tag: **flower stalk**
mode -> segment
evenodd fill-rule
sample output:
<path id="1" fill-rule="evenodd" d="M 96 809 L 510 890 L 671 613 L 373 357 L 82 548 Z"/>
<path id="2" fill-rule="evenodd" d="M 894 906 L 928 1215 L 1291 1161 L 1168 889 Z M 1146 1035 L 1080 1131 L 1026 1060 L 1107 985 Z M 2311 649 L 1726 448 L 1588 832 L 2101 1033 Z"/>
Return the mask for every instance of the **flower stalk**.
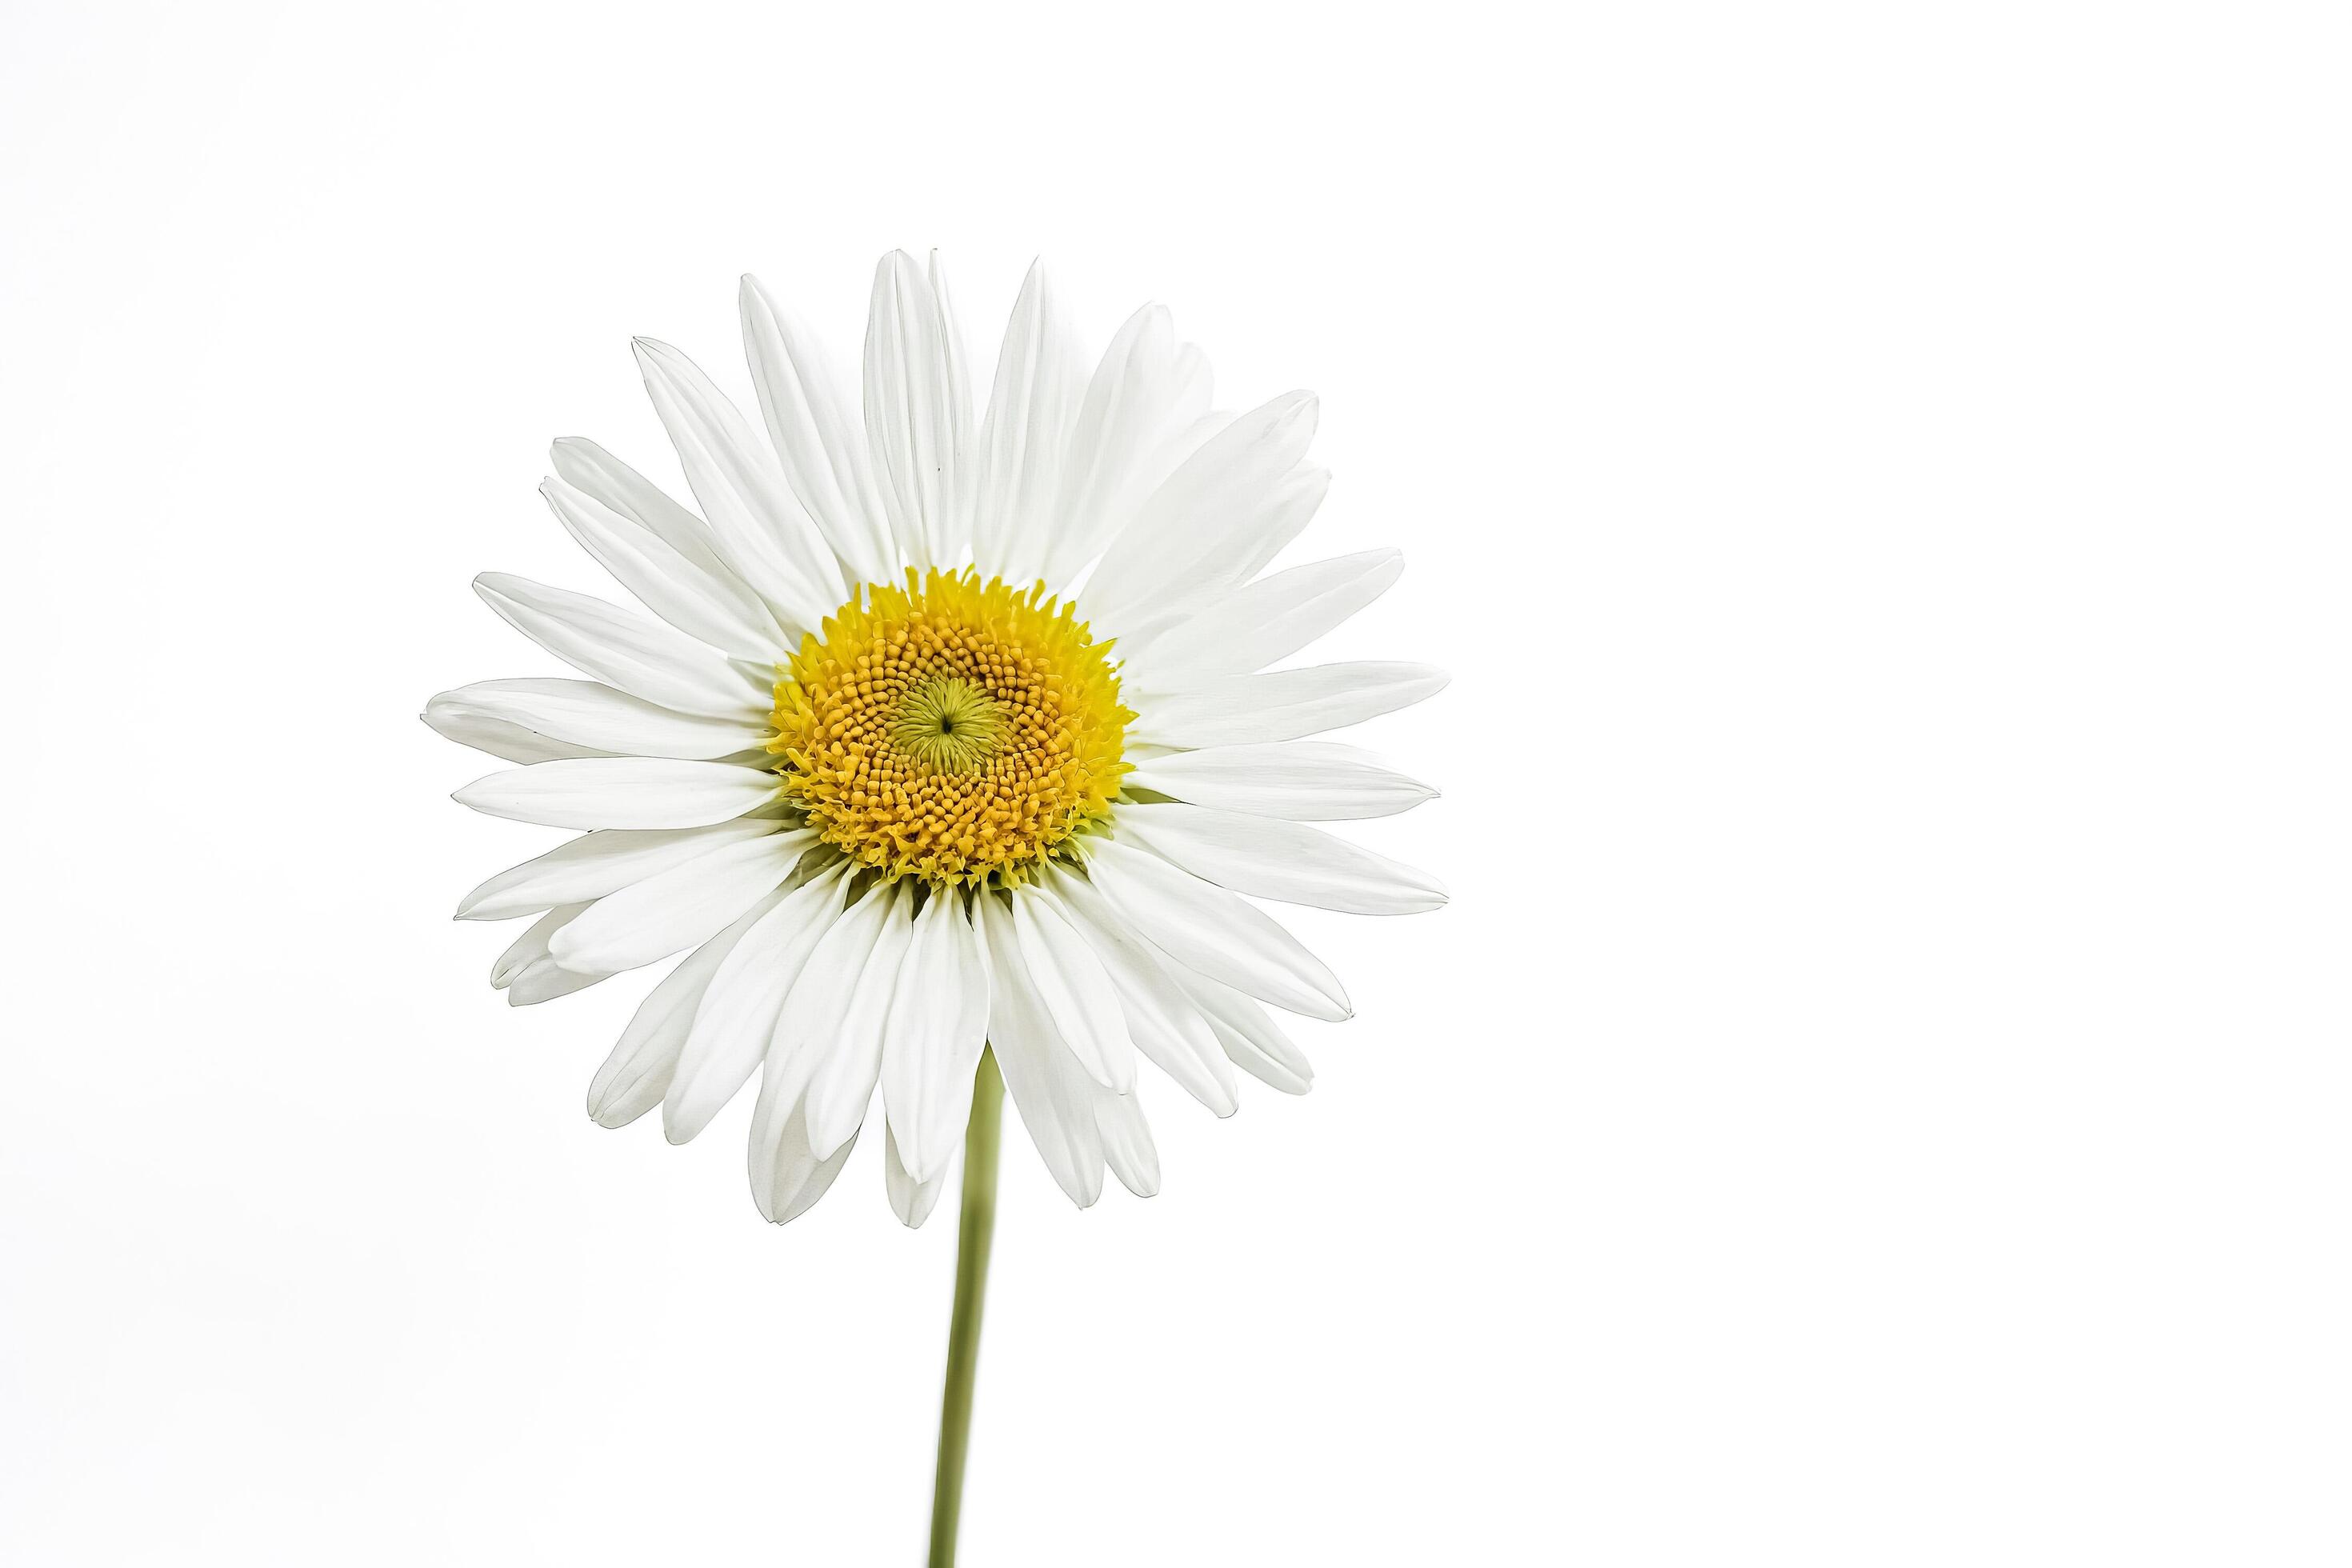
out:
<path id="1" fill-rule="evenodd" d="M 952 1568 L 955 1555 L 986 1282 L 995 1223 L 1003 1081 L 992 1050 L 984 1049 L 977 1071 L 965 1139 L 956 1277 L 942 1403 L 929 1555 L 929 1568 Z"/>

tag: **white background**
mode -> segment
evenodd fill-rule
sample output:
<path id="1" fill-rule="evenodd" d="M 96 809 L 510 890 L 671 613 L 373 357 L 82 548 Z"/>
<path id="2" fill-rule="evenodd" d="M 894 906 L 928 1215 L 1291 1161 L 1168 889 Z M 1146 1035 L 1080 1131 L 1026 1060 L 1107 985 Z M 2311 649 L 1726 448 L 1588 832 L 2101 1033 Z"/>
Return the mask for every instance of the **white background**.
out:
<path id="1" fill-rule="evenodd" d="M 1296 920 L 1352 987 L 1357 1020 L 1300 1031 L 1322 1074 L 1303 1101 L 1255 1091 L 1230 1122 L 1159 1093 L 1164 1194 L 1073 1211 L 1013 1131 L 966 1522 L 967 1564 L 2340 1563 L 2351 1556 L 2346 1058 L 2348 284 L 2347 43 L 2322 5 L 1280 8 L 5 5 L 0 16 L 0 453 L 5 453 L 7 1019 L 0 1185 L 0 1561 L 27 1564 L 915 1563 L 920 1556 L 954 1227 L 900 1228 L 869 1148 L 805 1221 L 762 1226 L 741 1176 L 742 1105 L 688 1149 L 589 1124 L 580 1100 L 641 983 L 510 1013 L 483 983 L 509 931 L 448 921 L 460 893 L 551 836 L 464 812 L 446 792 L 499 764 L 434 738 L 415 715 L 436 689 L 554 668 L 474 600 L 480 568 L 603 586 L 532 495 L 549 437 L 581 433 L 675 479 L 625 347 L 636 331 L 675 342 L 741 393 L 733 288 L 751 269 L 852 347 L 876 255 L 940 245 L 983 363 L 1031 255 L 1055 262 L 1096 342 L 1148 297 L 1212 354 L 1228 405 L 1314 385 L 1336 483 L 1311 553 L 1401 544 L 1412 569 L 1338 648 L 1445 664 L 1453 689 L 1361 735 L 1447 794 L 1361 837 L 1445 876 L 1454 907 L 1409 921 Z"/>

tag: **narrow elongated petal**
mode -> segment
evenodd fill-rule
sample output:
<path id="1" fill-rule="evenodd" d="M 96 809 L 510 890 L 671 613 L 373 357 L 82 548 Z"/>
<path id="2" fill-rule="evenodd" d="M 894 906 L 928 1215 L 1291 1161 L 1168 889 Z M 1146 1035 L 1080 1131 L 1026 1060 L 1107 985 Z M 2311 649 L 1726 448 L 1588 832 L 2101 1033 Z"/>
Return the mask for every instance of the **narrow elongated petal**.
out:
<path id="1" fill-rule="evenodd" d="M 1184 617 L 1140 650 L 1123 641 L 1129 661 L 1122 681 L 1140 691 L 1175 691 L 1217 678 L 1249 674 L 1287 657 L 1327 634 L 1379 596 L 1402 574 L 1402 552 L 1376 550 L 1295 567 L 1239 588 Z"/>
<path id="2" fill-rule="evenodd" d="M 1097 1124 L 1107 1164 L 1129 1192 L 1141 1198 L 1155 1195 L 1160 1184 L 1160 1169 L 1155 1145 L 1139 1100 L 1132 1093 L 1103 1095 L 1096 1102 Z"/>
<path id="3" fill-rule="evenodd" d="M 488 815 L 548 826 L 576 828 L 700 827 L 742 816 L 775 797 L 774 773 L 719 763 L 614 757 L 553 761 L 489 775 L 455 793 L 457 801 Z"/>
<path id="4" fill-rule="evenodd" d="M 549 958 L 549 942 L 553 933 L 588 908 L 588 900 L 551 908 L 522 933 L 495 961 L 489 974 L 492 988 L 504 990 L 521 973 Z"/>
<path id="5" fill-rule="evenodd" d="M 990 1040 L 1011 1098 L 1027 1132 L 1057 1184 L 1082 1208 L 1099 1198 L 1103 1175 L 1102 1136 L 1095 1116 L 1095 1096 L 1105 1094 L 1062 1046 L 1022 963 L 1007 900 L 990 894 L 975 901 L 991 974 Z"/>
<path id="6" fill-rule="evenodd" d="M 1382 766 L 1366 752 L 1335 742 L 1298 742 L 1215 748 L 1156 755 L 1136 765 L 1124 783 L 1203 806 L 1296 821 L 1362 819 L 1397 814 L 1436 795 L 1435 789 Z"/>
<path id="7" fill-rule="evenodd" d="M 848 889 L 847 862 L 842 862 L 790 890 L 743 936 L 712 978 L 693 1022 L 664 1101 L 664 1130 L 670 1142 L 682 1144 L 699 1133 L 758 1068 L 778 1025 L 784 1001 L 818 943 L 840 915 Z"/>
<path id="8" fill-rule="evenodd" d="M 960 1142 L 961 1130 L 969 1111 L 974 1073 L 985 1043 L 989 1012 L 989 976 L 971 921 L 957 897 L 934 891 L 915 924 L 885 1027 L 881 1083 L 893 1150 L 904 1155 L 911 1177 L 926 1182 L 944 1169 Z"/>
<path id="9" fill-rule="evenodd" d="M 998 359 L 994 382 L 979 439 L 981 474 L 972 517 L 974 556 L 984 574 L 1024 583 L 1042 575 L 1064 456 L 1086 380 L 1074 336 L 1040 262 L 1032 266 L 1013 309 Z"/>
<path id="10" fill-rule="evenodd" d="M 1441 885 L 1428 874 L 1375 854 L 1317 828 L 1274 818 L 1218 811 L 1177 802 L 1125 805 L 1118 816 L 1121 838 L 1130 839 L 1199 877 L 1241 893 L 1349 913 L 1384 915 L 1421 912 L 1442 907 L 1448 900 Z"/>
<path id="11" fill-rule="evenodd" d="M 884 1026 L 898 972 L 911 933 L 907 885 L 878 884 L 866 891 L 820 942 L 789 994 L 769 1052 L 769 1070 L 801 1070 L 805 1058 L 808 1135 L 815 1158 L 827 1158 L 859 1128 L 878 1072 Z"/>
<path id="12" fill-rule="evenodd" d="M 926 271 L 939 310 L 955 459 L 947 477 L 949 495 L 945 558 L 952 562 L 970 554 L 970 510 L 977 473 L 971 379 L 964 341 L 945 272 L 941 252 L 934 247 L 928 255 Z"/>
<path id="13" fill-rule="evenodd" d="M 1133 597 L 1110 614 L 1091 607 L 1089 613 L 1100 626 L 1118 637 L 1121 647 L 1141 653 L 1150 649 L 1160 638 L 1189 624 L 1202 610 L 1248 581 L 1307 526 L 1328 493 L 1330 474 L 1320 468 L 1303 467 L 1287 477 L 1260 502 L 1247 524 L 1234 531 L 1235 551 L 1211 578 L 1194 581 L 1181 595 L 1159 591 Z"/>
<path id="14" fill-rule="evenodd" d="M 803 829 L 752 837 L 719 847 L 611 894 L 552 937 L 550 951 L 559 963 L 580 972 L 615 973 L 654 963 L 708 939 L 769 892 L 782 885 L 805 849 L 815 841 L 814 833 Z"/>
<path id="15" fill-rule="evenodd" d="M 1093 559 L 1132 517 L 1135 506 L 1177 460 L 1171 445 L 1208 411 L 1210 390 L 1205 361 L 1179 348 L 1168 310 L 1154 304 L 1139 310 L 1114 335 L 1087 384 L 1073 425 L 1048 539 L 1044 576 L 1058 585 Z"/>
<path id="16" fill-rule="evenodd" d="M 895 1130 L 886 1127 L 886 1184 L 892 1208 L 906 1226 L 918 1229 L 929 1215 L 948 1178 L 944 1170 L 928 1180 L 919 1181 L 912 1176 L 901 1156 Z"/>
<path id="17" fill-rule="evenodd" d="M 611 972 L 577 972 L 563 967 L 551 958 L 542 959 L 513 977 L 505 989 L 509 1006 L 530 1005 L 570 994 L 611 978 Z"/>
<path id="18" fill-rule="evenodd" d="M 544 756 L 496 752 L 519 762 L 538 762 L 567 757 L 618 755 L 701 760 L 724 756 L 760 746 L 766 732 L 764 715 L 719 719 L 677 712 L 597 682 L 560 678 L 534 678 L 485 681 L 435 696 L 424 717 L 438 731 L 462 741 L 470 724 L 488 725 L 490 734 L 537 737 Z"/>
<path id="19" fill-rule="evenodd" d="M 623 1126 L 663 1100 L 698 1007 L 714 973 L 744 933 L 784 895 L 781 890 L 760 901 L 681 962 L 646 998 L 590 1085 L 587 1106 L 590 1117 L 605 1127 Z"/>
<path id="20" fill-rule="evenodd" d="M 1292 472 L 1259 506 L 1253 522 L 1234 534 L 1234 553 L 1220 571 L 1209 574 L 1206 581 L 1221 589 L 1249 582 L 1308 526 L 1328 495 L 1331 478 L 1328 469 L 1306 464 Z"/>
<path id="21" fill-rule="evenodd" d="M 831 1186 L 856 1145 L 856 1134 L 828 1157 L 818 1158 L 809 1145 L 803 1092 L 806 1079 L 806 1062 L 782 1068 L 772 1060 L 763 1072 L 761 1090 L 754 1113 L 748 1151 L 749 1172 L 755 1202 L 764 1218 L 777 1224 L 788 1223 L 811 1208 Z"/>
<path id="22" fill-rule="evenodd" d="M 474 580 L 477 592 L 500 616 L 554 656 L 596 679 L 664 708 L 709 718 L 757 721 L 772 703 L 772 698 L 717 650 L 661 622 L 597 599 L 502 574 L 484 574 Z"/>
<path id="23" fill-rule="evenodd" d="M 1169 971 L 1202 1011 L 1232 1062 L 1279 1091 L 1296 1095 L 1308 1092 L 1314 1073 L 1308 1061 L 1255 1000 L 1178 964 Z"/>
<path id="24" fill-rule="evenodd" d="M 1097 841 L 1087 861 L 1089 878 L 1149 940 L 1181 963 L 1244 993 L 1304 1016 L 1336 1021 L 1350 1016 L 1346 994 L 1332 973 L 1276 922 L 1236 894 L 1207 882 L 1149 852 L 1119 843 Z"/>
<path id="25" fill-rule="evenodd" d="M 1238 1105 L 1231 1066 L 1206 1021 L 1167 973 L 1151 945 L 1132 931 L 1102 894 L 1083 878 L 1062 871 L 1048 879 L 1051 894 L 1060 901 L 1060 908 L 1099 960 L 1118 994 L 1136 1048 L 1219 1117 L 1233 1115 Z"/>
<path id="26" fill-rule="evenodd" d="M 547 761 L 602 756 L 610 753 L 555 740 L 509 721 L 473 710 L 457 700 L 457 692 L 436 695 L 420 717 L 442 737 L 515 763 L 527 765 Z"/>
<path id="27" fill-rule="evenodd" d="M 742 279 L 740 301 L 747 354 L 762 413 L 787 483 L 841 563 L 844 576 L 852 583 L 889 582 L 897 576 L 897 559 L 857 416 L 826 353 L 800 320 L 772 299 L 754 278 Z"/>
<path id="28" fill-rule="evenodd" d="M 788 633 L 813 630 L 842 597 L 838 567 L 814 523 L 787 488 L 773 457 L 730 403 L 685 355 L 664 342 L 640 338 L 634 345 L 650 395 L 722 555 L 740 576 L 766 601 Z"/>
<path id="29" fill-rule="evenodd" d="M 756 818 L 736 820 L 700 828 L 646 830 L 613 829 L 591 832 L 485 881 L 467 895 L 457 909 L 458 919 L 496 921 L 538 912 L 560 904 L 592 900 L 671 868 L 727 844 L 771 834 L 782 826 L 775 821 Z"/>
<path id="30" fill-rule="evenodd" d="M 876 272 L 865 352 L 865 413 L 876 475 L 900 552 L 920 565 L 950 564 L 960 544 L 962 521 L 957 507 L 969 435 L 970 395 L 940 293 L 913 258 L 898 250 L 882 258 Z"/>
<path id="31" fill-rule="evenodd" d="M 556 478 L 544 481 L 541 491 L 567 531 L 625 588 L 664 621 L 698 641 L 739 658 L 772 664 L 787 641 L 764 603 L 728 569 L 713 561 L 708 566 L 692 560 L 656 532 Z"/>
<path id="32" fill-rule="evenodd" d="M 552 443 L 549 458 L 557 477 L 568 485 L 656 534 L 683 554 L 707 569 L 728 570 L 710 526 L 661 489 L 591 440 L 567 437 Z"/>
<path id="33" fill-rule="evenodd" d="M 1134 601 L 1155 596 L 1179 601 L 1223 580 L 1261 507 L 1276 494 L 1283 481 L 1303 460 L 1316 427 L 1318 402 L 1310 393 L 1294 392 L 1281 395 L 1236 419 L 1179 466 L 1142 503 L 1130 524 L 1109 545 L 1086 588 L 1090 612 L 1117 622 Z"/>
<path id="34" fill-rule="evenodd" d="M 771 1078 L 796 1072 L 798 1080 L 790 1096 L 796 1100 L 804 1089 L 814 1065 L 838 1047 L 844 1025 L 856 995 L 857 980 L 878 941 L 895 889 L 878 884 L 868 888 L 838 916 L 822 936 L 790 990 L 767 1047 L 766 1069 Z"/>
<path id="35" fill-rule="evenodd" d="M 835 1048 L 820 1063 L 811 1081 L 806 1111 L 812 1151 L 822 1159 L 856 1134 L 864 1121 L 879 1077 L 887 1016 L 912 932 L 912 888 L 902 884 L 893 898 L 870 952 L 865 958 Z"/>
<path id="36" fill-rule="evenodd" d="M 1135 742 L 1185 748 L 1255 744 L 1297 739 L 1350 725 L 1419 702 L 1443 689 L 1450 679 L 1444 672 L 1419 664 L 1364 661 L 1318 666 L 1222 679 L 1196 689 L 1148 700 L 1129 737 Z"/>
<path id="37" fill-rule="evenodd" d="M 1013 930 L 1033 988 L 1061 1041 L 1096 1082 L 1118 1093 L 1130 1090 L 1135 1078 L 1132 1044 L 1116 991 L 1098 959 L 1055 905 L 1024 888 L 1012 892 Z"/>

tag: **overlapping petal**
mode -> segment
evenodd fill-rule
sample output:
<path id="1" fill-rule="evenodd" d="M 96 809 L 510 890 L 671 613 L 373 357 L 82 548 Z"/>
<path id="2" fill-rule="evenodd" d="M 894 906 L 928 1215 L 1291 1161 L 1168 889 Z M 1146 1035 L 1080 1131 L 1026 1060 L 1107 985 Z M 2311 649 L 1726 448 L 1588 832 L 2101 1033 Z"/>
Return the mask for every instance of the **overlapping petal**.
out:
<path id="1" fill-rule="evenodd" d="M 799 319 L 772 298 L 755 279 L 743 278 L 740 298 L 746 352 L 761 411 L 787 483 L 841 563 L 844 576 L 853 583 L 888 581 L 896 576 L 896 551 L 871 468 L 861 420 L 828 353 Z"/>
<path id="2" fill-rule="evenodd" d="M 1207 748 L 1161 753 L 1137 763 L 1127 780 L 1129 785 L 1211 808 L 1303 821 L 1364 819 L 1398 814 L 1435 796 L 1434 788 L 1386 767 L 1366 752 L 1336 742 L 1294 742 Z"/>
<path id="3" fill-rule="evenodd" d="M 755 721 L 766 707 L 761 685 L 732 664 L 723 653 L 662 622 L 596 598 L 502 574 L 483 574 L 474 581 L 478 594 L 502 617 L 552 655 L 591 677 L 653 704 L 682 713 L 721 720 Z"/>
<path id="4" fill-rule="evenodd" d="M 551 761 L 487 776 L 457 791 L 453 798 L 484 814 L 547 826 L 577 828 L 678 828 L 704 826 L 743 816 L 768 804 L 774 796 L 774 775 L 761 770 L 720 763 L 613 757 Z"/>
<path id="5" fill-rule="evenodd" d="M 902 553 L 919 568 L 952 563 L 966 544 L 967 452 L 971 429 L 971 395 L 951 312 L 935 264 L 929 275 L 901 250 L 885 257 L 876 271 L 865 353 L 865 412 L 873 466 L 891 525 Z"/>
<path id="6" fill-rule="evenodd" d="M 1402 552 L 1376 550 L 1295 567 L 1252 583 L 1181 618 L 1139 647 L 1132 637 L 1122 643 L 1129 656 L 1124 677 L 1130 689 L 1142 693 L 1181 690 L 1213 679 L 1252 673 L 1290 656 L 1332 630 L 1387 590 L 1402 574 Z"/>
<path id="7" fill-rule="evenodd" d="M 443 733 L 517 762 L 532 763 L 567 757 L 628 756 L 708 761 L 759 746 L 764 725 L 751 717 L 717 718 L 677 712 L 597 682 L 558 678 L 489 680 L 435 696 L 425 712 L 426 721 Z M 485 745 L 472 726 L 484 726 L 478 734 L 487 738 L 530 737 L 537 747 Z"/>
<path id="8" fill-rule="evenodd" d="M 747 818 L 697 828 L 641 830 L 615 829 L 592 831 L 484 882 L 460 901 L 457 919 L 497 921 L 539 912 L 561 904 L 593 900 L 729 844 L 777 832 L 784 825 L 772 819 Z"/>
<path id="9" fill-rule="evenodd" d="M 844 907 L 851 885 L 845 863 L 836 863 L 766 905 L 766 912 L 747 930 L 714 973 L 695 1013 L 664 1101 L 664 1129 L 670 1142 L 684 1143 L 698 1134 L 757 1069 L 778 1026 L 786 996 Z"/>
<path id="10" fill-rule="evenodd" d="M 1131 805 L 1119 814 L 1119 834 L 1201 878 L 1244 894 L 1352 913 L 1383 915 L 1422 912 L 1444 906 L 1448 896 L 1433 877 L 1313 827 L 1272 817 L 1219 811 L 1177 802 Z"/>
<path id="11" fill-rule="evenodd" d="M 1304 1016 L 1335 1021 L 1351 1015 L 1346 993 L 1331 972 L 1277 923 L 1236 894 L 1204 880 L 1155 855 L 1118 842 L 1098 842 L 1088 856 L 1088 874 L 1112 902 L 1146 937 L 1180 963 L 1242 992 Z"/>
<path id="12" fill-rule="evenodd" d="M 1225 678 L 1150 702 L 1129 731 L 1130 742 L 1188 749 L 1262 743 L 1297 739 L 1345 727 L 1417 703 L 1443 689 L 1449 679 L 1443 671 L 1417 663 L 1358 661 Z"/>

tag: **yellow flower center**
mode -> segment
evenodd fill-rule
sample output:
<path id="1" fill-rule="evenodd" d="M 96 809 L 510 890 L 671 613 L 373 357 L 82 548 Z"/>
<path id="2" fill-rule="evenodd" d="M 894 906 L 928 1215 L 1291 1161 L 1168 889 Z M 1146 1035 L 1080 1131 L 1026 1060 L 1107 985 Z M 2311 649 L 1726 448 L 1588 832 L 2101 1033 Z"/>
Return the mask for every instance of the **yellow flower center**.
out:
<path id="1" fill-rule="evenodd" d="M 826 842 L 892 879 L 912 874 L 943 884 L 1018 883 L 1085 824 L 1105 815 L 1120 784 L 1124 728 L 1136 715 L 1122 706 L 1108 642 L 1096 642 L 1071 605 L 1046 598 L 1042 582 L 1020 592 L 971 570 L 908 574 L 905 587 L 867 584 L 824 623 L 779 671 L 772 718 L 782 792 Z"/>

